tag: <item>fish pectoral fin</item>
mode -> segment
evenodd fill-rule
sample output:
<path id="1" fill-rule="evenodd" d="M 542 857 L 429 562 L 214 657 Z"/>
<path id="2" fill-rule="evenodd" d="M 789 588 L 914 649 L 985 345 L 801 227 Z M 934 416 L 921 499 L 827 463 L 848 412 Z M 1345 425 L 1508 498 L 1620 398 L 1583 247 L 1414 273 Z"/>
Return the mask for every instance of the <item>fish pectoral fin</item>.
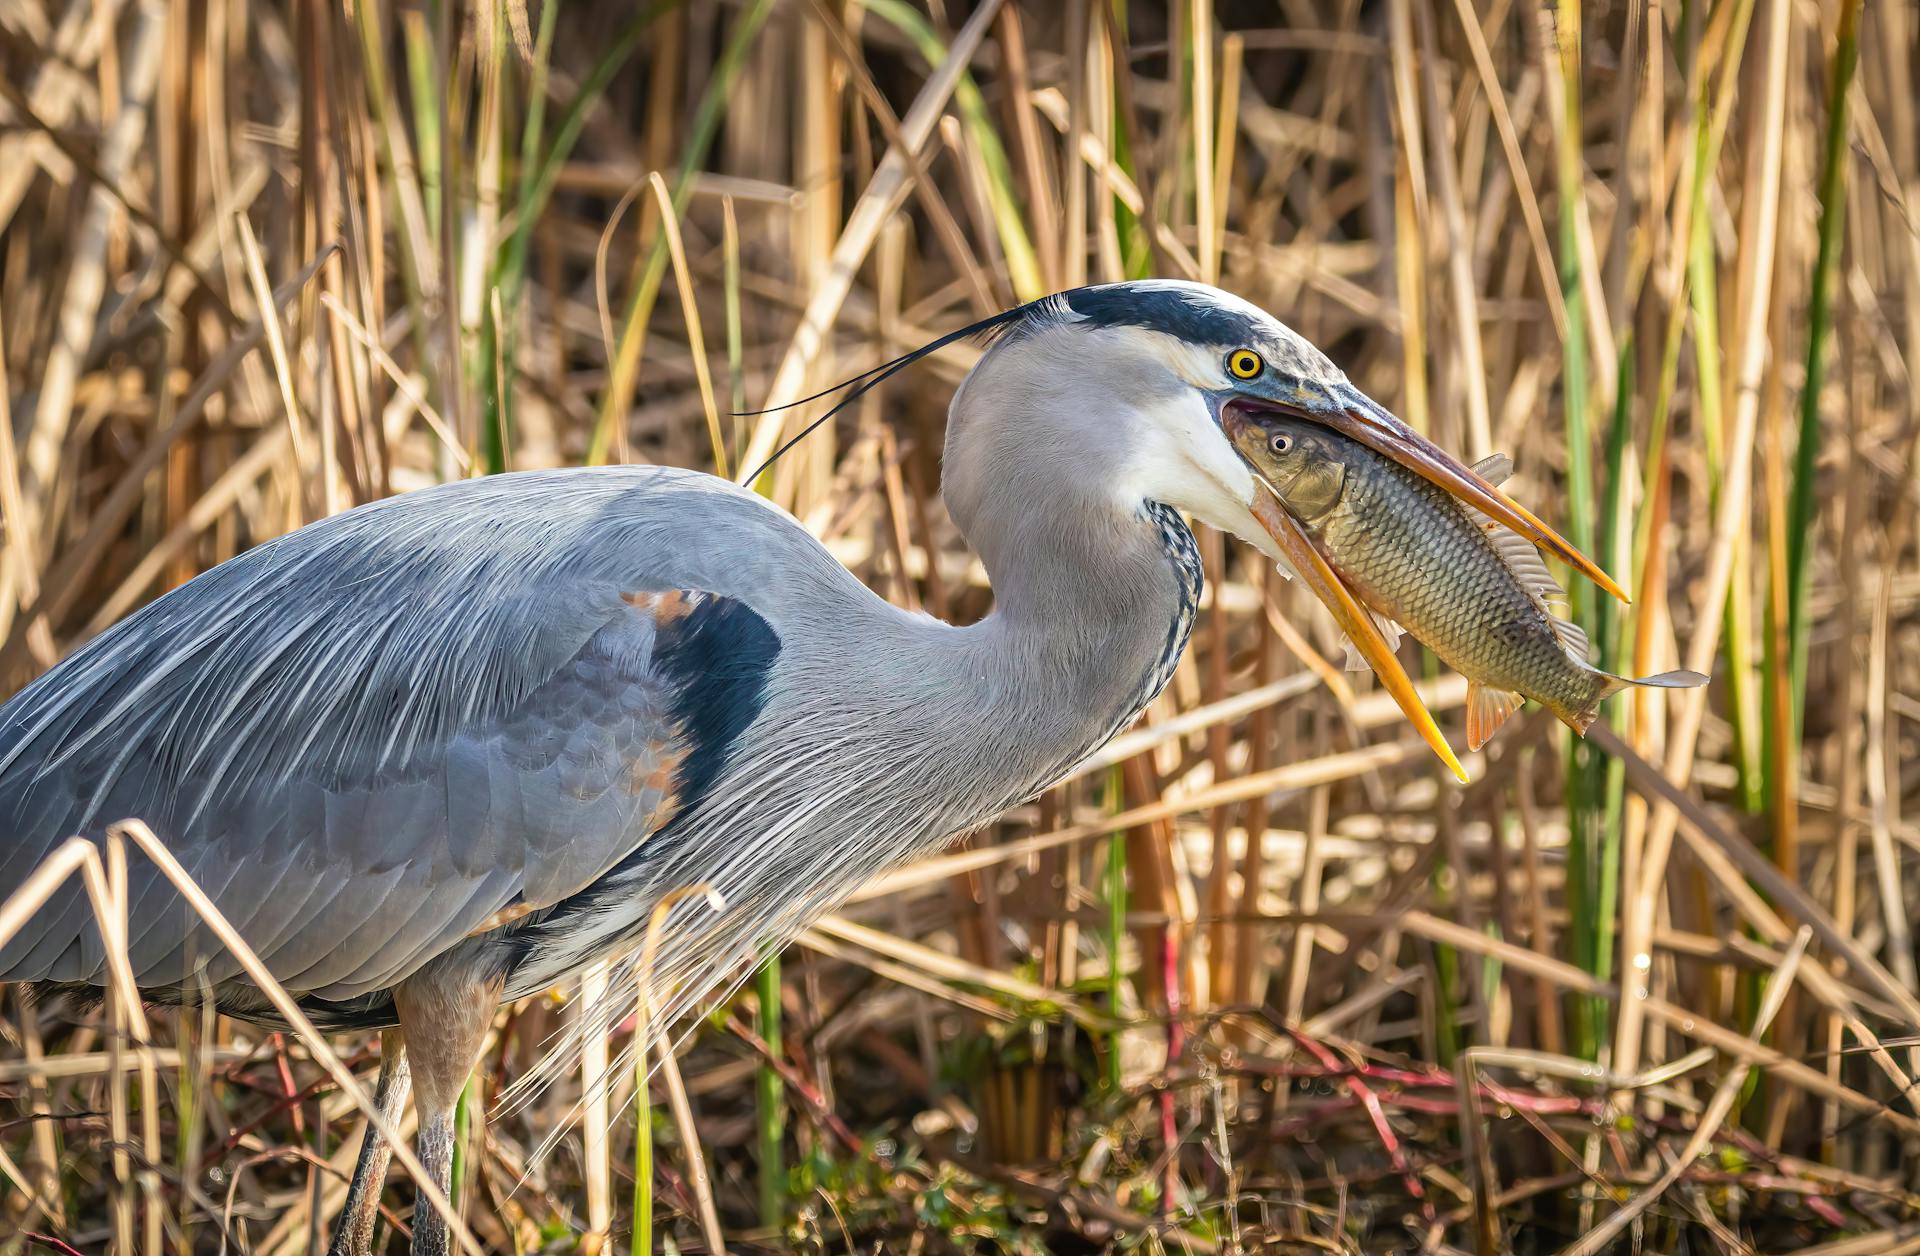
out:
<path id="1" fill-rule="evenodd" d="M 1389 650 L 1397 650 L 1404 630 L 1393 620 L 1370 609 L 1366 612 L 1386 642 Z M 1358 651 L 1351 640 L 1343 638 L 1345 653 L 1344 670 L 1350 672 L 1362 672 L 1370 670 L 1370 666 Z"/>
<path id="2" fill-rule="evenodd" d="M 1512 474 L 1514 467 L 1511 457 L 1503 453 L 1494 453 L 1472 464 L 1472 470 L 1491 485 L 1497 487 L 1504 483 Z"/>
<path id="3" fill-rule="evenodd" d="M 1470 679 L 1466 701 L 1468 743 L 1471 750 L 1478 751 L 1525 701 L 1519 693 L 1491 688 Z"/>

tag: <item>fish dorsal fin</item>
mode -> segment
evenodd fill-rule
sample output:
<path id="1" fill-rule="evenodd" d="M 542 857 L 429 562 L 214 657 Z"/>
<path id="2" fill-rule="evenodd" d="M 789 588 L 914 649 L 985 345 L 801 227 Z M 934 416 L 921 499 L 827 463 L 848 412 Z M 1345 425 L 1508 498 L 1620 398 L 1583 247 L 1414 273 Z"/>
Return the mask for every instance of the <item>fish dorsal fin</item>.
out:
<path id="1" fill-rule="evenodd" d="M 1468 744 L 1471 750 L 1478 751 L 1523 703 L 1522 695 L 1514 692 L 1492 688 L 1470 680 L 1466 702 Z"/>
<path id="2" fill-rule="evenodd" d="M 1385 640 L 1390 652 L 1398 649 L 1403 630 L 1394 620 L 1371 610 L 1363 608 L 1376 626 Z M 1344 671 L 1352 672 L 1365 672 L 1371 667 L 1356 648 L 1350 639 L 1343 638 L 1345 653 Z"/>
<path id="3" fill-rule="evenodd" d="M 1481 525 L 1500 558 L 1522 588 L 1546 610 L 1551 625 L 1558 639 L 1576 660 L 1583 663 L 1588 661 L 1590 642 L 1580 627 L 1554 613 L 1555 607 L 1565 607 L 1566 594 L 1547 568 L 1537 548 L 1529 541 L 1496 522 L 1483 520 Z"/>
<path id="4" fill-rule="evenodd" d="M 1511 458 L 1503 453 L 1493 453 L 1473 464 L 1471 469 L 1490 484 L 1497 487 L 1503 483 L 1511 476 L 1514 466 Z"/>
<path id="5" fill-rule="evenodd" d="M 1565 602 L 1565 592 L 1549 572 L 1537 548 L 1530 542 L 1502 525 L 1491 520 L 1481 520 L 1481 526 L 1503 562 L 1523 587 L 1543 603 Z"/>
<path id="6" fill-rule="evenodd" d="M 1482 525 L 1502 560 L 1520 583 L 1548 612 L 1548 618 L 1559 641 L 1578 662 L 1588 662 L 1590 643 L 1584 631 L 1575 624 L 1553 613 L 1556 605 L 1565 606 L 1566 594 L 1547 568 L 1538 550 L 1531 542 L 1492 520 L 1482 520 Z M 1472 470 L 1496 488 L 1510 478 L 1514 468 L 1513 460 L 1505 453 L 1493 453 L 1473 464 Z"/>

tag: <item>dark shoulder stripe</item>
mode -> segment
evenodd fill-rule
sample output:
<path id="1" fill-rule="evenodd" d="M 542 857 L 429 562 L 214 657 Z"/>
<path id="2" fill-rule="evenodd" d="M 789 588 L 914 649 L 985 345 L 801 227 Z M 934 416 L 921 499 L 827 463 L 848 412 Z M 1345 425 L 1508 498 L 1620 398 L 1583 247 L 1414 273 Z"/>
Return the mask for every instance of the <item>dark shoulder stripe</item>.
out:
<path id="1" fill-rule="evenodd" d="M 670 611 L 660 614 L 654 657 L 655 667 L 677 690 L 672 712 L 688 749 L 678 768 L 677 797 L 681 813 L 697 805 L 725 766 L 734 745 L 765 706 L 768 676 L 781 647 L 779 637 L 763 617 L 738 599 L 692 593 L 671 595 Z"/>

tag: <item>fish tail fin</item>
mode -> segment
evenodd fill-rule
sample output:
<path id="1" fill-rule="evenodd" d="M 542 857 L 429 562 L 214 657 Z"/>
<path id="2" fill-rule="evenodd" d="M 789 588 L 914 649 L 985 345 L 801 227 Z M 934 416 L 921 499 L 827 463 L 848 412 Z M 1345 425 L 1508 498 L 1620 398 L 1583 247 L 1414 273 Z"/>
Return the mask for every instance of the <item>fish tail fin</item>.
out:
<path id="1" fill-rule="evenodd" d="M 1478 751 L 1522 704 L 1525 699 L 1518 693 L 1486 686 L 1477 681 L 1470 680 L 1466 699 L 1467 735 L 1470 750 Z"/>
<path id="2" fill-rule="evenodd" d="M 1708 683 L 1708 677 L 1700 673 L 1684 669 L 1678 669 L 1642 678 L 1628 678 L 1606 675 L 1606 683 L 1598 696 L 1603 699 L 1630 687 L 1643 687 L 1677 689 L 1697 687 Z"/>
<path id="3" fill-rule="evenodd" d="M 1605 673 L 1596 673 L 1602 682 L 1586 705 L 1575 711 L 1558 713 L 1563 722 L 1583 737 L 1597 716 L 1600 704 L 1616 694 L 1631 687 L 1674 689 L 1692 688 L 1708 683 L 1708 676 L 1686 669 L 1678 669 L 1642 678 L 1628 678 Z"/>

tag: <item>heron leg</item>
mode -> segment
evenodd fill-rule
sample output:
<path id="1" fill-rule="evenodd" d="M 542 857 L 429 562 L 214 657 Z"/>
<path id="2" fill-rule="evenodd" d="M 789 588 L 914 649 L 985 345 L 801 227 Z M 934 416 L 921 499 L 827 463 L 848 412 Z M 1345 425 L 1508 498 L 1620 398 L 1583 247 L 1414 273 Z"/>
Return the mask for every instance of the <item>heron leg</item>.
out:
<path id="1" fill-rule="evenodd" d="M 454 1113 L 450 1109 L 421 1115 L 416 1138 L 416 1150 L 422 1165 L 445 1194 L 451 1190 L 454 1135 Z M 412 1256 L 445 1256 L 449 1249 L 449 1227 L 447 1221 L 422 1196 L 417 1195 L 412 1224 Z"/>
<path id="2" fill-rule="evenodd" d="M 379 1203 L 391 1156 L 391 1148 L 374 1123 L 369 1122 L 328 1256 L 370 1256 Z M 410 1091 L 410 1077 L 403 1036 L 397 1028 L 382 1031 L 382 1057 L 374 1097 L 376 1108 L 387 1122 L 397 1125 Z"/>
<path id="3" fill-rule="evenodd" d="M 479 975 L 453 954 L 435 961 L 395 988 L 395 1002 L 410 1061 L 417 1121 L 416 1150 L 423 1167 L 444 1194 L 451 1188 L 455 1107 L 483 1043 L 485 1032 L 501 995 L 499 978 Z M 446 1219 L 418 1194 L 412 1221 L 414 1256 L 443 1256 L 449 1249 L 449 1227 Z"/>

